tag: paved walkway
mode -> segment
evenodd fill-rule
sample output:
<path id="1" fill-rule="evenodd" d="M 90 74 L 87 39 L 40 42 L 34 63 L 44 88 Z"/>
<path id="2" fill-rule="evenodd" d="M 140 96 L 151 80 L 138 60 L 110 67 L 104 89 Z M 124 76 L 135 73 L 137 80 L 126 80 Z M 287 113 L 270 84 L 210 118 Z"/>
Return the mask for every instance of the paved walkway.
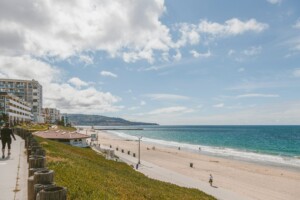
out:
<path id="1" fill-rule="evenodd" d="M 137 171 L 142 173 L 151 178 L 171 183 L 184 187 L 191 188 L 195 188 L 213 196 L 219 200 L 252 200 L 252 199 L 238 194 L 223 188 L 211 187 L 208 182 L 205 182 L 195 179 L 189 177 L 178 173 L 174 171 L 166 169 L 151 163 L 141 160 L 141 163 Z M 131 155 L 127 155 L 127 153 L 122 153 L 119 151 L 114 151 L 116 156 L 117 156 L 123 161 L 130 165 L 135 165 L 138 160 Z M 102 148 L 109 149 L 109 147 L 101 146 Z M 96 151 L 98 150 L 95 147 L 92 148 Z"/>
<path id="2" fill-rule="evenodd" d="M 0 200 L 27 200 L 27 187 L 28 169 L 27 158 L 25 152 L 24 142 L 19 136 L 15 135 L 16 141 L 12 140 L 11 155 L 7 158 L 7 146 L 6 148 L 5 157 L 6 158 L 2 159 L 2 150 L 0 153 Z"/>

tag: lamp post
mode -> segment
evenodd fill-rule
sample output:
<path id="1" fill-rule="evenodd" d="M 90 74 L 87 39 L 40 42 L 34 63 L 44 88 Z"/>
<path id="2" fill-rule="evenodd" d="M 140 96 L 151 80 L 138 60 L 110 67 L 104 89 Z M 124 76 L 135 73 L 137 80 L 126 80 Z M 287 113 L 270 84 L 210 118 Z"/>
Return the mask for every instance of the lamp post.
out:
<path id="1" fill-rule="evenodd" d="M 138 155 L 138 164 L 140 164 L 140 142 L 142 138 L 142 136 L 138 136 L 139 145 L 138 152 L 139 152 Z"/>
<path id="2" fill-rule="evenodd" d="M 98 138 L 98 131 L 96 132 L 97 134 L 97 144 L 98 146 L 98 141 L 99 143 Z"/>

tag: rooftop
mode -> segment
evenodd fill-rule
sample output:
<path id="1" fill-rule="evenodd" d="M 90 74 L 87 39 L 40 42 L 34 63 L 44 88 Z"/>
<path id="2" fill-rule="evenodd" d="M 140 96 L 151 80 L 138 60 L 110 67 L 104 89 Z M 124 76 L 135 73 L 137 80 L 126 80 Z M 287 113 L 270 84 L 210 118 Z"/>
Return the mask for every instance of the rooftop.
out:
<path id="1" fill-rule="evenodd" d="M 40 131 L 33 133 L 35 135 L 43 138 L 50 139 L 79 139 L 90 138 L 90 136 L 78 133 L 79 132 L 74 132 L 59 130 L 49 130 L 47 131 Z"/>

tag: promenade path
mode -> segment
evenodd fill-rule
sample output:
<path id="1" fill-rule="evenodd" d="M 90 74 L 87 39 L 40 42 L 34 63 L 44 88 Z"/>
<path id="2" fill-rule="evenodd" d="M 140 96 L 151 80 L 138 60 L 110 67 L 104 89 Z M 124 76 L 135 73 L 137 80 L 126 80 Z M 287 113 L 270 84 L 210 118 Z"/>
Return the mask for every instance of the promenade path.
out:
<path id="1" fill-rule="evenodd" d="M 179 186 L 190 188 L 195 188 L 213 196 L 219 200 L 252 200 L 252 199 L 243 195 L 237 194 L 223 188 L 211 187 L 208 182 L 204 182 L 200 180 L 194 179 L 171 170 L 166 169 L 151 163 L 141 160 L 141 163 L 137 171 L 142 173 L 151 178 L 175 184 Z M 122 161 L 130 165 L 135 166 L 138 161 L 136 158 L 125 153 L 121 153 L 120 151 L 115 151 L 115 155 L 119 157 Z M 102 148 L 109 149 L 109 147 L 101 146 Z M 97 148 L 93 147 L 94 151 L 98 151 Z"/>
<path id="2" fill-rule="evenodd" d="M 7 158 L 7 148 L 6 146 L 5 157 L 6 158 L 2 159 L 2 152 L 0 152 L 0 200 L 27 200 L 27 186 L 28 170 L 27 157 L 25 153 L 25 141 L 21 138 L 15 134 L 16 141 L 12 140 L 11 155 Z"/>

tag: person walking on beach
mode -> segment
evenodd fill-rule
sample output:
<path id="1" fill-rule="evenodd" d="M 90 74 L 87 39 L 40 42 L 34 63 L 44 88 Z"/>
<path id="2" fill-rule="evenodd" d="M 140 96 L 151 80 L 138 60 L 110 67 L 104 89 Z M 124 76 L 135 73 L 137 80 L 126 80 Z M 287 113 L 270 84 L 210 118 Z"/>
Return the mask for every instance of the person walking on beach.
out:
<path id="1" fill-rule="evenodd" d="M 11 128 L 9 127 L 9 123 L 6 123 L 4 128 L 2 129 L 1 130 L 2 149 L 2 157 L 4 160 L 5 154 L 5 149 L 7 143 L 8 146 L 8 156 L 12 153 L 10 152 L 11 148 L 11 135 L 16 141 L 16 139 Z"/>
<path id="2" fill-rule="evenodd" d="M 209 181 L 211 187 L 213 183 L 213 177 L 210 173 L 210 176 Z"/>

